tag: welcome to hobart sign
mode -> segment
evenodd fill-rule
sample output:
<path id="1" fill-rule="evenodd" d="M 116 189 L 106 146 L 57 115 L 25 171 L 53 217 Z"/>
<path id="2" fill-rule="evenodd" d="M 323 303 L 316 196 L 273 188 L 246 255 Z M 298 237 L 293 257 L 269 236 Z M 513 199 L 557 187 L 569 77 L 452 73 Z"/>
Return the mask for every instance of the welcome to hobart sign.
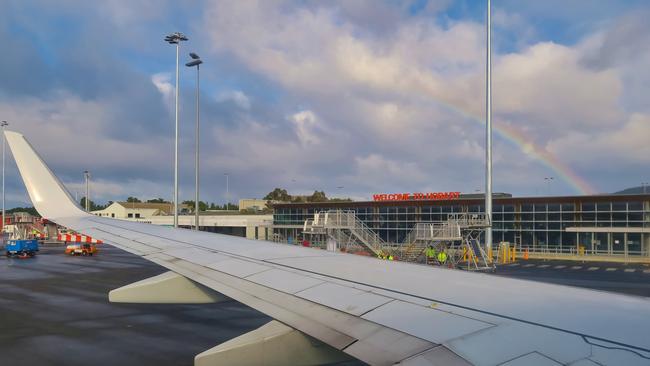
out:
<path id="1" fill-rule="evenodd" d="M 432 192 L 428 193 L 405 193 L 383 194 L 373 194 L 373 201 L 396 201 L 419 200 L 454 200 L 460 198 L 460 192 Z"/>

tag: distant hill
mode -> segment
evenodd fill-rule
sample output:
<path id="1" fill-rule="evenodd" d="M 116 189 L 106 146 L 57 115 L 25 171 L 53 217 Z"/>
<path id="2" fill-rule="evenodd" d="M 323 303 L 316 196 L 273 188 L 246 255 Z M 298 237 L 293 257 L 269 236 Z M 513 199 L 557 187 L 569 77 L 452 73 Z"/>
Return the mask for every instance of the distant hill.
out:
<path id="1" fill-rule="evenodd" d="M 637 186 L 639 187 L 634 187 L 628 188 L 618 192 L 612 193 L 615 194 L 643 194 L 644 192 L 644 187 L 642 186 Z M 646 193 L 650 193 L 650 186 L 645 186 Z"/>

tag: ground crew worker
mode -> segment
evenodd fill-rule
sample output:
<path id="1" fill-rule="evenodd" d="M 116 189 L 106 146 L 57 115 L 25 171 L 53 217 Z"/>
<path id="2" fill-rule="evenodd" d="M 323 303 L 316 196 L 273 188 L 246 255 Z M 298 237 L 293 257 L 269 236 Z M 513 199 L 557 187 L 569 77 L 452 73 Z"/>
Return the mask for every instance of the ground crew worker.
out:
<path id="1" fill-rule="evenodd" d="M 444 251 L 440 251 L 437 256 L 438 262 L 442 265 L 444 265 L 447 259 L 447 255 Z"/>
<path id="2" fill-rule="evenodd" d="M 431 245 L 426 249 L 425 253 L 427 264 L 433 264 L 435 260 L 436 256 L 436 252 L 432 245 Z"/>
<path id="3" fill-rule="evenodd" d="M 389 254 L 387 259 L 390 261 L 393 261 L 394 259 L 393 255 L 391 254 Z"/>

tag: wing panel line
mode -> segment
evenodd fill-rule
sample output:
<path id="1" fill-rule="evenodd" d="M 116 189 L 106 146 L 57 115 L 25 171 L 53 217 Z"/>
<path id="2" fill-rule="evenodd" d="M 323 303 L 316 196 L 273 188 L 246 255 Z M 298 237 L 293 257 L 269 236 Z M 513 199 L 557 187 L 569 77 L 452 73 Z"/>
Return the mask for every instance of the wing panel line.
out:
<path id="1" fill-rule="evenodd" d="M 201 248 L 210 251 L 227 254 L 232 256 L 251 261 L 258 261 L 315 275 L 338 280 L 377 289 L 395 293 L 402 295 L 409 296 L 423 300 L 435 302 L 491 316 L 541 327 L 574 335 L 588 338 L 636 350 L 650 353 L 650 349 L 645 348 L 586 334 L 561 328 L 519 318 L 497 313 L 491 311 L 483 310 L 442 300 L 404 292 L 350 279 L 345 278 L 328 274 L 324 274 L 309 270 L 289 265 L 262 259 L 256 259 L 241 255 L 225 251 L 217 250 L 198 244 L 191 243 L 176 239 L 164 238 L 154 234 L 140 232 L 129 228 L 119 227 L 121 229 L 131 231 L 135 233 L 157 237 L 168 240 Z M 91 219 L 99 224 L 113 226 L 108 224 Z"/>

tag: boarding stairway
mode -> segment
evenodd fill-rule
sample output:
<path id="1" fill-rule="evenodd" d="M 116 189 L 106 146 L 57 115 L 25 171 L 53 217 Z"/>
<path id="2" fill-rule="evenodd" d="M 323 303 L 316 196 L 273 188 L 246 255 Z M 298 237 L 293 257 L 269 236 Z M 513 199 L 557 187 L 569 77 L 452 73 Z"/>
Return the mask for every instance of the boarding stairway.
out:
<path id="1" fill-rule="evenodd" d="M 447 242 L 459 241 L 463 239 L 460 225 L 454 221 L 448 221 L 439 223 L 417 223 L 405 238 L 399 248 L 399 256 L 400 260 L 412 262 L 417 261 L 424 251 L 429 245 L 433 245 L 438 252 L 442 243 Z"/>
<path id="2" fill-rule="evenodd" d="M 461 262 L 457 256 L 455 256 L 456 262 L 456 266 L 467 270 L 482 271 L 491 271 L 495 269 L 495 265 L 494 265 L 477 239 L 473 238 L 466 238 L 464 241 L 465 244 L 462 250 L 463 259 Z"/>
<path id="3" fill-rule="evenodd" d="M 490 226 L 485 214 L 468 213 L 450 214 L 445 222 L 437 222 L 417 223 L 401 243 L 388 244 L 384 241 L 369 227 L 362 221 L 357 218 L 354 211 L 329 210 L 315 213 L 313 219 L 306 220 L 303 227 L 303 234 L 310 235 L 318 235 L 335 240 L 341 249 L 348 250 L 361 247 L 371 254 L 378 256 L 390 254 L 403 261 L 414 262 L 422 262 L 422 256 L 426 248 L 431 245 L 437 252 L 444 251 L 448 254 L 448 262 L 454 267 L 461 267 L 468 270 L 493 270 L 494 266 L 485 251 L 479 243 L 478 238 L 485 228 Z"/>
<path id="4" fill-rule="evenodd" d="M 384 254 L 387 247 L 386 243 L 370 228 L 362 221 L 357 218 L 354 211 L 330 210 L 321 212 L 314 213 L 314 219 L 309 219 L 305 221 L 303 228 L 303 234 L 337 236 L 343 235 L 347 239 L 353 237 L 371 253 L 377 256 Z M 335 239 L 340 239 L 340 237 L 335 237 Z M 343 231 L 343 233 L 338 232 Z"/>

